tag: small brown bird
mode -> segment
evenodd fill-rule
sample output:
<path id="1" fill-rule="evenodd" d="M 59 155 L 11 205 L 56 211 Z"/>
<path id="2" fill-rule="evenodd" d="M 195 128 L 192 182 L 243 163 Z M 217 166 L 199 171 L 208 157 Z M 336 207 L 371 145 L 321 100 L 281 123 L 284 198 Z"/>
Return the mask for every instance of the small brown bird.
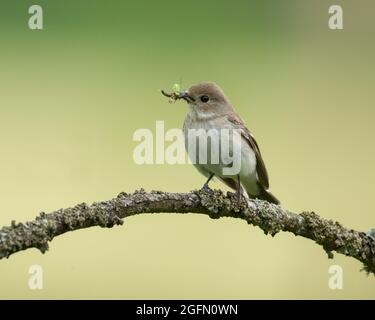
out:
<path id="1" fill-rule="evenodd" d="M 183 99 L 189 104 L 189 111 L 185 119 L 183 129 L 185 137 L 185 146 L 191 159 L 192 157 L 189 148 L 189 131 L 205 130 L 204 132 L 214 129 L 221 132 L 225 129 L 239 132 L 238 139 L 233 138 L 231 152 L 238 144 L 239 148 L 240 168 L 236 174 L 224 174 L 223 169 L 228 167 L 228 161 L 222 159 L 218 162 L 212 163 L 209 156 L 207 162 L 193 162 L 198 171 L 208 178 L 204 186 L 207 187 L 209 182 L 213 177 L 217 177 L 224 183 L 231 188 L 240 196 L 243 188 L 250 198 L 257 198 L 266 200 L 272 203 L 279 204 L 279 200 L 268 191 L 269 185 L 269 181 L 267 171 L 258 146 L 256 141 L 241 119 L 220 87 L 214 83 L 201 83 L 191 86 L 188 90 L 170 94 L 162 93 L 176 100 Z M 218 144 L 211 140 L 211 142 L 205 145 L 206 150 L 201 150 L 212 156 L 218 150 L 212 150 L 212 148 L 218 148 Z M 219 143 L 224 141 L 223 134 L 216 136 Z M 204 148 L 199 144 L 198 149 Z"/>

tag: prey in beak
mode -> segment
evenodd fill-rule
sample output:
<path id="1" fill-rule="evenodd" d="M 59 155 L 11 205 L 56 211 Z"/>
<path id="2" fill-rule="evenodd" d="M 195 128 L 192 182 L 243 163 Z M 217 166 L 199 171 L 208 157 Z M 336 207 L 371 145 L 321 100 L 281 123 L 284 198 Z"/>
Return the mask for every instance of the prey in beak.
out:
<path id="1" fill-rule="evenodd" d="M 163 90 L 161 90 L 161 93 L 165 96 L 169 98 L 169 102 L 172 103 L 176 102 L 177 100 L 182 99 L 190 103 L 195 101 L 195 99 L 189 95 L 187 91 L 181 91 L 178 85 L 176 85 L 173 87 L 173 91 L 172 93 L 168 93 Z"/>

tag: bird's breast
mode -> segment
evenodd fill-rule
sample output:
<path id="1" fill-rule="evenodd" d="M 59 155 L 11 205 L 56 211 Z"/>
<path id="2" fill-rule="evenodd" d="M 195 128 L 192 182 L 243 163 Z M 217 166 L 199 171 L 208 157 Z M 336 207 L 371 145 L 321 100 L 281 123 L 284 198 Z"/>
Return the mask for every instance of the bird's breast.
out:
<path id="1" fill-rule="evenodd" d="M 185 138 L 185 147 L 190 158 L 193 163 L 204 166 L 205 168 L 214 172 L 215 174 L 220 175 L 218 171 L 225 167 L 232 166 L 234 162 L 239 165 L 240 175 L 254 175 L 256 168 L 256 159 L 255 154 L 251 148 L 242 137 L 241 130 L 228 121 L 226 117 L 222 117 L 201 121 L 193 118 L 188 115 L 185 120 L 183 129 Z"/>

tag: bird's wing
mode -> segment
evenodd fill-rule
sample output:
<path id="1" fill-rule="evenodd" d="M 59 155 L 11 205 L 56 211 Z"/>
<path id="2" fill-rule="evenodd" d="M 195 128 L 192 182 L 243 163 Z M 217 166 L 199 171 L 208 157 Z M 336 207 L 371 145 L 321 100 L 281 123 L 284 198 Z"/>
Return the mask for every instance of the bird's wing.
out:
<path id="1" fill-rule="evenodd" d="M 263 159 L 262 159 L 260 150 L 256 141 L 239 116 L 234 112 L 228 115 L 228 120 L 241 130 L 242 137 L 243 137 L 254 152 L 256 157 L 256 168 L 259 182 L 265 189 L 269 189 L 269 182 L 268 175 Z"/>

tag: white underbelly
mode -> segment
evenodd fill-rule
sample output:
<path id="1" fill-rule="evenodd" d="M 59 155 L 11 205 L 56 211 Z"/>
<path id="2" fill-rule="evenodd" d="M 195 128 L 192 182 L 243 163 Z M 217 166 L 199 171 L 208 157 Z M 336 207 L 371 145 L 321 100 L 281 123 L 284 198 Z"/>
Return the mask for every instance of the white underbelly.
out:
<path id="1" fill-rule="evenodd" d="M 196 131 L 206 132 L 205 138 L 201 133 L 196 136 L 190 133 L 184 127 L 185 143 L 186 149 L 191 161 L 196 165 L 209 172 L 221 177 L 228 177 L 235 178 L 239 175 L 241 180 L 245 179 L 250 183 L 256 180 L 256 160 L 255 153 L 238 131 L 233 131 L 231 127 L 225 128 L 215 128 L 210 121 L 195 121 L 189 124 L 189 129 Z M 212 129 L 216 129 L 217 134 L 213 134 Z M 208 133 L 211 129 L 211 134 Z"/>

